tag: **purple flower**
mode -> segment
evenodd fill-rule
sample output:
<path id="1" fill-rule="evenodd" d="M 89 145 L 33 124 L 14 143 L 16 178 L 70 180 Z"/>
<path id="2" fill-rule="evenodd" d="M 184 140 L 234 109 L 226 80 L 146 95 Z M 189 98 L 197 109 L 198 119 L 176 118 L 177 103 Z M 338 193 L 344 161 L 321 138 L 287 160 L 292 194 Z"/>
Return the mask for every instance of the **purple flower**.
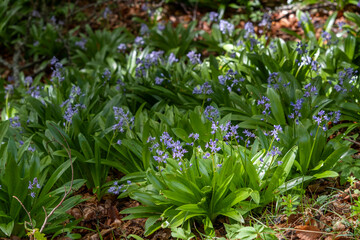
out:
<path id="1" fill-rule="evenodd" d="M 160 23 L 157 25 L 158 30 L 161 31 L 165 30 L 165 25 Z"/>
<path id="2" fill-rule="evenodd" d="M 149 32 L 149 29 L 147 25 L 143 23 L 142 22 L 140 29 L 140 34 L 143 35 Z"/>
<path id="3" fill-rule="evenodd" d="M 9 118 L 10 123 L 11 127 L 15 128 L 20 127 L 21 127 L 20 118 L 17 116 L 16 116 L 12 118 Z"/>
<path id="4" fill-rule="evenodd" d="M 308 51 L 307 49 L 308 45 L 309 44 L 303 43 L 301 41 L 297 43 L 297 48 L 295 49 L 298 53 L 300 55 L 306 54 Z"/>
<path id="5" fill-rule="evenodd" d="M 200 58 L 201 58 L 201 54 L 200 53 L 196 54 L 195 51 L 190 51 L 187 55 L 187 56 L 189 59 L 192 65 L 193 64 L 201 64 L 202 62 Z"/>
<path id="6" fill-rule="evenodd" d="M 103 18 L 106 19 L 107 19 L 108 15 L 112 14 L 112 12 L 109 7 L 106 7 L 104 10 L 103 14 Z"/>
<path id="7" fill-rule="evenodd" d="M 155 77 L 155 84 L 157 85 L 161 85 L 164 80 L 164 78 L 159 77 Z"/>
<path id="8" fill-rule="evenodd" d="M 55 56 L 54 56 L 51 60 L 50 64 L 54 66 L 50 68 L 53 70 L 51 77 L 51 80 L 52 82 L 56 80 L 60 83 L 63 81 L 64 81 L 65 77 L 63 75 L 63 66 L 58 60 Z"/>
<path id="9" fill-rule="evenodd" d="M 273 136 L 276 141 L 277 141 L 281 140 L 278 138 L 278 133 L 283 131 L 282 130 L 282 129 L 280 125 L 274 125 L 274 129 L 270 131 L 270 136 Z"/>
<path id="10" fill-rule="evenodd" d="M 204 114 L 207 119 L 211 121 L 212 121 L 220 116 L 219 113 L 219 112 L 215 107 L 211 106 L 207 106 L 204 111 Z"/>
<path id="11" fill-rule="evenodd" d="M 27 86 L 30 86 L 33 82 L 33 78 L 31 76 L 27 76 L 24 80 L 24 84 Z"/>
<path id="12" fill-rule="evenodd" d="M 118 48 L 117 46 L 118 51 L 123 52 L 125 52 L 127 48 L 126 44 L 124 43 L 120 43 L 122 44 L 119 44 Z"/>
<path id="13" fill-rule="evenodd" d="M 195 141 L 199 139 L 199 134 L 197 133 L 192 133 L 187 137 L 191 138 L 195 139 L 193 140 Z"/>
<path id="14" fill-rule="evenodd" d="M 259 26 L 264 27 L 268 29 L 272 28 L 271 27 L 271 17 L 268 13 L 264 13 L 263 17 L 260 23 L 259 22 Z"/>
<path id="15" fill-rule="evenodd" d="M 134 41 L 134 42 L 136 45 L 140 45 L 141 46 L 145 44 L 145 42 L 143 38 L 139 36 L 137 36 Z"/>
<path id="16" fill-rule="evenodd" d="M 211 138 L 209 143 L 206 143 L 205 148 L 209 148 L 213 154 L 214 153 L 215 153 L 221 150 L 221 147 L 217 147 L 217 142 L 218 142 L 217 140 L 213 141 Z"/>
<path id="17" fill-rule="evenodd" d="M 209 13 L 209 17 L 210 21 L 215 22 L 219 21 L 218 20 L 218 16 L 220 15 L 216 12 L 213 12 L 213 11 Z"/>
<path id="18" fill-rule="evenodd" d="M 277 155 L 281 155 L 281 151 L 279 151 L 279 148 L 274 146 L 270 152 L 269 151 L 268 155 L 273 156 L 273 157 Z"/>
<path id="19" fill-rule="evenodd" d="M 83 37 L 80 41 L 76 41 L 75 44 L 75 46 L 77 46 L 81 48 L 82 50 L 86 50 L 86 47 L 85 46 L 88 40 L 84 38 Z"/>
<path id="20" fill-rule="evenodd" d="M 127 127 L 131 129 L 132 124 L 133 126 L 134 121 L 134 117 L 131 117 L 130 119 L 130 113 L 129 111 L 125 112 L 123 108 L 114 106 L 113 109 L 116 122 L 117 121 L 118 121 L 117 123 L 113 125 L 112 129 L 115 131 L 123 132 L 125 131 L 124 127 Z"/>
<path id="21" fill-rule="evenodd" d="M 247 22 L 244 27 L 245 33 L 244 38 L 247 39 L 247 38 L 255 33 L 253 23 L 249 22 Z"/>
<path id="22" fill-rule="evenodd" d="M 171 65 L 175 62 L 178 62 L 178 60 L 175 55 L 174 53 L 170 53 L 169 58 L 168 56 L 168 61 L 169 65 Z"/>
<path id="23" fill-rule="evenodd" d="M 234 25 L 225 20 L 220 20 L 219 27 L 220 31 L 224 34 L 228 33 L 229 35 L 233 35 L 232 34 L 234 30 Z"/>
<path id="24" fill-rule="evenodd" d="M 210 82 L 206 82 L 202 85 L 194 87 L 193 94 L 200 94 L 209 95 L 213 93 L 213 91 L 210 84 L 208 83 Z"/>
<path id="25" fill-rule="evenodd" d="M 329 45 L 331 44 L 331 40 L 332 38 L 331 34 L 325 31 L 321 34 L 322 39 L 323 37 L 323 42 L 325 42 L 326 40 L 328 46 Z"/>
<path id="26" fill-rule="evenodd" d="M 121 145 L 122 143 L 123 142 L 119 139 L 117 142 L 118 145 Z"/>

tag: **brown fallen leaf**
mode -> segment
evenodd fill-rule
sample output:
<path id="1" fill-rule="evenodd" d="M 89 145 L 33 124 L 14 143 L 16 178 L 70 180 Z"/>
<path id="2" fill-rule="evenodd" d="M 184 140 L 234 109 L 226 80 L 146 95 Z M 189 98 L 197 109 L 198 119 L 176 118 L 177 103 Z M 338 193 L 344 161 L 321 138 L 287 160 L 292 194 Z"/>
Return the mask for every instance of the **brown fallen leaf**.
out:
<path id="1" fill-rule="evenodd" d="M 296 226 L 295 229 L 297 229 L 296 232 L 296 236 L 301 240 L 316 240 L 321 238 L 322 234 L 316 226 L 304 225 L 306 226 Z"/>

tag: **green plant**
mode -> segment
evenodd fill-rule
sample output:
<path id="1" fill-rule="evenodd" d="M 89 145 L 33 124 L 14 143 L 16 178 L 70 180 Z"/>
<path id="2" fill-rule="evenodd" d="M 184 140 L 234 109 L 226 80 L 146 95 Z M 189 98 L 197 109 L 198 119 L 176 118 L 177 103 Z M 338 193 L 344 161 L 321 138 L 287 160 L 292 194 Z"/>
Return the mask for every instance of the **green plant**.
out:
<path id="1" fill-rule="evenodd" d="M 226 236 L 230 239 L 244 239 L 248 240 L 255 239 L 264 239 L 262 240 L 278 239 L 275 234 L 276 232 L 270 228 L 263 225 L 260 225 L 256 224 L 252 226 L 247 226 L 247 227 L 236 224 L 228 225 L 230 224 L 224 224 L 225 228 L 226 228 L 227 234 Z"/>
<path id="2" fill-rule="evenodd" d="M 300 204 L 299 197 L 300 196 L 293 196 L 290 194 L 287 195 L 282 197 L 282 202 L 279 204 L 284 207 L 284 214 L 289 217 L 291 215 L 296 213 L 296 210 L 299 204 Z"/>

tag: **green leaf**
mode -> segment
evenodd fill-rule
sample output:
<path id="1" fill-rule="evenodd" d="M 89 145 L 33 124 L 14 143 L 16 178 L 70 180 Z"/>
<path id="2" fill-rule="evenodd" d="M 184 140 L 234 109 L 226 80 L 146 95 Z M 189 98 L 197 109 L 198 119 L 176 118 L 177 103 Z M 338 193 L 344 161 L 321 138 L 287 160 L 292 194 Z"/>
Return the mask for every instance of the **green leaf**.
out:
<path id="1" fill-rule="evenodd" d="M 334 178 L 339 176 L 340 175 L 336 172 L 332 171 L 327 171 L 317 174 L 315 174 L 312 176 L 318 179 L 331 177 Z"/>
<path id="2" fill-rule="evenodd" d="M 10 237 L 14 227 L 14 221 L 12 221 L 6 224 L 7 223 L 1 223 L 0 225 L 0 229 L 6 236 Z"/>
<path id="3" fill-rule="evenodd" d="M 267 93 L 268 96 L 270 100 L 272 113 L 278 124 L 283 125 L 285 125 L 286 124 L 284 112 L 280 98 L 280 97 L 275 91 L 273 88 L 268 88 Z"/>

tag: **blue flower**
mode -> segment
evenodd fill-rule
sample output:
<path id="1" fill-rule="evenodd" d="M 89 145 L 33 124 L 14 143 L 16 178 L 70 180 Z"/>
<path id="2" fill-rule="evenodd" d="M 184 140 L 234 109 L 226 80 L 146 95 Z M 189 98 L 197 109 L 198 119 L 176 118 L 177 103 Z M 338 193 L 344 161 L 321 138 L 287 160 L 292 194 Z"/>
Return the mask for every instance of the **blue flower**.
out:
<path id="1" fill-rule="evenodd" d="M 233 35 L 232 34 L 234 30 L 234 25 L 225 20 L 220 20 L 219 27 L 220 31 L 224 34 L 228 33 L 229 35 Z"/>
<path id="2" fill-rule="evenodd" d="M 196 54 L 195 51 L 190 51 L 187 55 L 187 56 L 189 59 L 192 65 L 193 64 L 201 64 L 202 62 L 200 58 L 201 58 L 201 54 L 200 53 Z"/>
<path id="3" fill-rule="evenodd" d="M 118 48 L 117 46 L 118 51 L 122 52 L 126 52 L 124 51 L 128 48 L 127 47 L 125 43 L 120 43 L 122 44 L 119 44 Z"/>
<path id="4" fill-rule="evenodd" d="M 207 106 L 204 111 L 204 114 L 207 119 L 211 121 L 212 121 L 220 116 L 219 112 L 215 107 L 211 106 Z"/>
<path id="5" fill-rule="evenodd" d="M 218 16 L 220 15 L 216 12 L 213 12 L 213 11 L 209 13 L 209 17 L 210 21 L 215 22 L 219 21 L 218 20 Z"/>

